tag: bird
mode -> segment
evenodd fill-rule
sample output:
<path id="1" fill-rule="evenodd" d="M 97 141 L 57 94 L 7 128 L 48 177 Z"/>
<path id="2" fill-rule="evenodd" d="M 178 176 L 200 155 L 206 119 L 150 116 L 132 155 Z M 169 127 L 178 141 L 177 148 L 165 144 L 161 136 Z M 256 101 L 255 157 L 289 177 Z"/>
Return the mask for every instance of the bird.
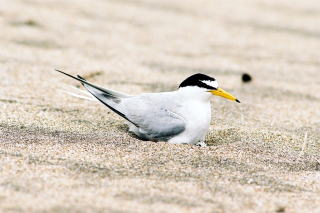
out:
<path id="1" fill-rule="evenodd" d="M 182 81 L 177 90 L 167 92 L 151 93 L 145 93 L 138 95 L 131 95 L 98 86 L 91 83 L 79 75 L 74 76 L 60 70 L 55 70 L 80 82 L 91 95 L 114 112 L 126 120 L 129 127 L 129 132 L 134 133 L 139 139 L 157 142 L 162 141 L 174 144 L 191 144 L 201 146 L 206 146 L 205 139 L 209 129 L 211 121 L 211 102 L 210 100 L 212 95 L 219 96 L 240 103 L 240 101 L 231 94 L 220 88 L 216 79 L 207 75 L 201 73 L 193 74 Z"/>

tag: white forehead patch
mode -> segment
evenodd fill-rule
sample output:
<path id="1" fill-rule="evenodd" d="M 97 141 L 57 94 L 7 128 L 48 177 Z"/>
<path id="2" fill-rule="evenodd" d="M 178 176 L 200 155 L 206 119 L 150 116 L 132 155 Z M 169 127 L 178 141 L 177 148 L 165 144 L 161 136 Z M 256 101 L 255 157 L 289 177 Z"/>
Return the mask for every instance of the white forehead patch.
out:
<path id="1" fill-rule="evenodd" d="M 218 82 L 217 81 L 206 80 L 202 81 L 200 81 L 208 85 L 209 86 L 216 88 L 218 88 Z"/>

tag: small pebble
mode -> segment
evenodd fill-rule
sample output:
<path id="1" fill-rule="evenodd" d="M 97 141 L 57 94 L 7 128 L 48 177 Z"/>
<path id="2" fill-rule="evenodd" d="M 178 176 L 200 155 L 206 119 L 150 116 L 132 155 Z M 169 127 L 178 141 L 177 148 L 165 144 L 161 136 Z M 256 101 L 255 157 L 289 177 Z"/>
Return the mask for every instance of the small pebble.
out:
<path id="1" fill-rule="evenodd" d="M 252 77 L 247 73 L 243 73 L 242 76 L 242 81 L 245 83 L 249 83 L 252 79 Z"/>

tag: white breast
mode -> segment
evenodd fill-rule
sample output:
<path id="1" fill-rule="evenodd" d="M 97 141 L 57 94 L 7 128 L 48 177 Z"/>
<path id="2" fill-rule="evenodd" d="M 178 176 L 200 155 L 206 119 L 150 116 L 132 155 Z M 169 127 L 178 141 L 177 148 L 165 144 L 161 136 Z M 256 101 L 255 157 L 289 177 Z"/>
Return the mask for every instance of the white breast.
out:
<path id="1" fill-rule="evenodd" d="M 206 101 L 192 100 L 193 101 L 188 101 L 184 103 L 179 114 L 183 115 L 186 121 L 186 128 L 184 132 L 174 137 L 167 142 L 171 143 L 182 143 L 195 144 L 201 141 L 204 141 L 206 135 L 210 126 L 211 118 L 211 106 L 210 101 Z"/>

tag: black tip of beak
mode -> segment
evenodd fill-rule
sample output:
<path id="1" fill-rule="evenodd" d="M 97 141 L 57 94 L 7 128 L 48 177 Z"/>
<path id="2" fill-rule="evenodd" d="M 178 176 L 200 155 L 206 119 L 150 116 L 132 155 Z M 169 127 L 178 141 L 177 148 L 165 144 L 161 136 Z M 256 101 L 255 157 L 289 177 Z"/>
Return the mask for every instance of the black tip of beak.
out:
<path id="1" fill-rule="evenodd" d="M 237 98 L 236 101 L 236 102 L 241 103 Z"/>

